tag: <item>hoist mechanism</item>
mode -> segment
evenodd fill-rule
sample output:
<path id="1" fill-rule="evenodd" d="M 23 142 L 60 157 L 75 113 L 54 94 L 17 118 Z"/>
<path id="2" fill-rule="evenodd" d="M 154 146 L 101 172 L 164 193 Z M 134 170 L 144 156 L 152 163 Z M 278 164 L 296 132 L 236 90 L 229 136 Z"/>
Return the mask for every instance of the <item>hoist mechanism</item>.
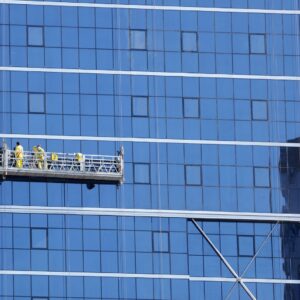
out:
<path id="1" fill-rule="evenodd" d="M 44 182 L 80 183 L 86 184 L 89 189 L 93 188 L 95 184 L 122 184 L 124 179 L 124 150 L 122 146 L 115 156 L 99 155 L 94 155 L 78 153 L 62 153 L 46 152 L 40 153 L 32 151 L 22 151 L 22 156 L 14 150 L 8 149 L 4 143 L 0 151 L 0 171 L 2 175 L 2 181 L 8 180 L 13 181 Z"/>

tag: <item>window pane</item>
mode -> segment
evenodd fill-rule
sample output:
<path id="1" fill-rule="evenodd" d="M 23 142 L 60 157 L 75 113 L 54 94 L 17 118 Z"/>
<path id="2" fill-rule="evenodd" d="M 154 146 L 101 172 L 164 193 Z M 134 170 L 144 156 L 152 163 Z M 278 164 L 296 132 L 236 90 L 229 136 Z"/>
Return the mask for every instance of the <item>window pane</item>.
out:
<path id="1" fill-rule="evenodd" d="M 44 113 L 45 111 L 44 94 L 29 94 L 29 111 L 33 113 Z"/>
<path id="2" fill-rule="evenodd" d="M 200 166 L 186 166 L 185 170 L 186 174 L 186 184 L 191 185 L 200 185 L 201 183 L 201 170 Z"/>
<path id="3" fill-rule="evenodd" d="M 238 246 L 239 256 L 253 256 L 254 254 L 254 246 L 253 237 L 251 236 L 239 236 L 238 239 Z"/>
<path id="4" fill-rule="evenodd" d="M 267 110 L 267 102 L 265 101 L 252 101 L 252 119 L 255 120 L 266 120 L 268 119 Z"/>
<path id="5" fill-rule="evenodd" d="M 28 45 L 33 46 L 43 46 L 43 39 L 44 41 L 43 34 L 43 28 L 41 27 L 28 27 Z"/>
<path id="6" fill-rule="evenodd" d="M 182 32 L 182 50 L 185 51 L 197 51 L 197 33 L 195 32 Z"/>
<path id="7" fill-rule="evenodd" d="M 256 167 L 255 169 L 254 167 L 255 185 L 255 186 L 260 187 L 268 187 L 270 183 L 269 174 L 269 169 L 267 168 Z"/>
<path id="8" fill-rule="evenodd" d="M 47 230 L 45 229 L 38 229 L 34 228 L 32 229 L 31 230 L 31 248 L 36 249 L 46 249 L 47 247 Z"/>
<path id="9" fill-rule="evenodd" d="M 146 31 L 144 30 L 131 30 L 131 35 L 130 33 L 131 39 L 131 49 L 136 49 L 141 50 L 146 49 Z"/>
<path id="10" fill-rule="evenodd" d="M 134 167 L 134 179 L 135 183 L 149 183 L 149 177 L 150 179 L 149 172 L 149 165 L 147 164 L 135 164 Z"/>
<path id="11" fill-rule="evenodd" d="M 250 39 L 251 53 L 255 53 L 257 54 L 261 53 L 265 53 L 265 36 L 260 34 L 252 34 L 251 36 L 250 34 Z"/>
<path id="12" fill-rule="evenodd" d="M 153 232 L 153 251 L 156 252 L 168 252 L 169 250 L 169 237 L 167 232 Z"/>
<path id="13" fill-rule="evenodd" d="M 184 99 L 184 117 L 197 118 L 199 117 L 199 101 L 200 100 L 191 98 L 188 98 Z"/>
<path id="14" fill-rule="evenodd" d="M 146 97 L 132 97 L 132 114 L 135 116 L 148 116 L 148 98 Z"/>

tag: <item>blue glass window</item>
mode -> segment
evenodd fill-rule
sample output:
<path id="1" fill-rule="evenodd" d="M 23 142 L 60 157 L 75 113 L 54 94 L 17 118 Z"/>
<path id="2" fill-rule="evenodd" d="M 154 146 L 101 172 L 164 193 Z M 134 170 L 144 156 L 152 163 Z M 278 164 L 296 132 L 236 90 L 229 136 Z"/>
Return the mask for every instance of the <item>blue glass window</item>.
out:
<path id="1" fill-rule="evenodd" d="M 182 51 L 188 51 L 193 52 L 197 51 L 197 33 L 195 32 L 182 32 Z"/>
<path id="2" fill-rule="evenodd" d="M 148 164 L 135 164 L 134 167 L 134 182 L 137 183 L 149 183 L 150 179 L 150 169 Z"/>
<path id="3" fill-rule="evenodd" d="M 238 252 L 239 256 L 253 256 L 254 254 L 254 241 L 253 236 L 238 236 Z"/>
<path id="4" fill-rule="evenodd" d="M 258 187 L 269 187 L 270 183 L 270 178 L 269 170 L 268 168 L 260 167 L 256 167 L 254 168 L 255 186 Z"/>
<path id="5" fill-rule="evenodd" d="M 167 232 L 153 232 L 153 251 L 156 252 L 168 252 L 169 250 L 169 233 Z"/>
<path id="6" fill-rule="evenodd" d="M 265 101 L 252 101 L 252 119 L 255 120 L 266 120 L 268 119 L 268 115 L 267 102 Z"/>
<path id="7" fill-rule="evenodd" d="M 199 109 L 199 99 L 193 98 L 185 98 L 184 101 L 184 117 L 191 118 L 198 118 L 200 114 Z"/>
<path id="8" fill-rule="evenodd" d="M 250 45 L 251 53 L 256 54 L 264 54 L 265 52 L 265 35 L 259 34 L 251 34 L 250 37 Z"/>
<path id="9" fill-rule="evenodd" d="M 28 45 L 31 46 L 43 46 L 44 44 L 44 40 L 43 29 L 42 27 L 34 26 L 30 26 L 27 31 L 28 35 Z"/>
<path id="10" fill-rule="evenodd" d="M 189 185 L 201 185 L 201 168 L 200 166 L 196 166 L 188 165 L 186 166 L 185 167 L 185 174 L 186 184 Z"/>
<path id="11" fill-rule="evenodd" d="M 30 94 L 29 95 L 29 112 L 34 113 L 44 113 L 45 111 L 45 101 L 44 94 L 32 93 Z"/>
<path id="12" fill-rule="evenodd" d="M 47 229 L 41 228 L 32 228 L 31 231 L 31 248 L 34 249 L 47 249 L 48 245 L 47 240 Z"/>
<path id="13" fill-rule="evenodd" d="M 131 30 L 130 33 L 130 43 L 131 49 L 141 50 L 145 50 L 146 48 L 146 31 L 144 30 Z"/>
<path id="14" fill-rule="evenodd" d="M 146 97 L 132 97 L 132 115 L 135 116 L 148 116 L 148 98 Z"/>

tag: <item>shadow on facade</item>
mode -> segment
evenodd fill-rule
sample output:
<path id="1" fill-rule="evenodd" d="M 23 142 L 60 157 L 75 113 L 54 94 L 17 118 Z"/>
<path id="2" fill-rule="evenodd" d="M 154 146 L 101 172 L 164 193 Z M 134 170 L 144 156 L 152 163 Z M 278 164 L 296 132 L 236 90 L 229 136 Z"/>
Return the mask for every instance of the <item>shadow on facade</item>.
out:
<path id="1" fill-rule="evenodd" d="M 300 148 L 293 147 L 289 148 L 281 147 L 280 152 L 279 168 L 281 185 L 281 191 L 285 201 L 282 211 L 284 213 L 300 213 Z M 281 249 L 283 261 L 283 268 L 287 279 L 300 279 L 300 223 L 283 223 L 281 226 Z M 292 285 L 286 285 L 284 289 L 284 300 L 295 300 L 300 298 L 300 284 L 294 284 Z M 300 138 L 287 141 L 291 143 L 300 143 Z"/>

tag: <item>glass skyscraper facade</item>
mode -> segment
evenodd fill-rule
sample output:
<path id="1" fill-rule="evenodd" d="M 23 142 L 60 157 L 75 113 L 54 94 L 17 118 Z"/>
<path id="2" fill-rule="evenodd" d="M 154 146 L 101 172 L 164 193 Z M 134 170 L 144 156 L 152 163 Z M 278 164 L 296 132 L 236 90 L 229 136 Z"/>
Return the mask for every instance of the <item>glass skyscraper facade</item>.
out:
<path id="1" fill-rule="evenodd" d="M 29 151 L 39 143 L 48 152 L 114 155 L 124 146 L 125 179 L 123 184 L 97 184 L 90 190 L 85 183 L 31 181 L 29 177 L 19 181 L 8 180 L 3 171 L 0 190 L 0 299 L 7 300 L 116 300 L 143 299 L 147 300 L 250 299 L 300 300 L 300 101 L 299 2 L 294 0 L 104 0 L 75 2 L 0 0 L 1 85 L 0 122 L 2 140 L 12 150 L 18 140 Z"/>

